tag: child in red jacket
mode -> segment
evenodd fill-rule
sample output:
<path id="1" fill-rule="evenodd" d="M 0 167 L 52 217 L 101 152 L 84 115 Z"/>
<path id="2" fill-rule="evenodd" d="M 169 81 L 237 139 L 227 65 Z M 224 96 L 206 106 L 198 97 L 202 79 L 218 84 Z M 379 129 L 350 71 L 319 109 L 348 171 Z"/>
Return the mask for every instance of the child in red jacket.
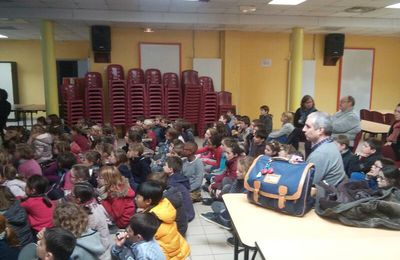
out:
<path id="1" fill-rule="evenodd" d="M 236 180 L 237 176 L 237 162 L 242 152 L 242 150 L 236 142 L 225 142 L 224 151 L 227 159 L 227 163 L 225 171 L 223 173 L 212 178 L 212 182 L 209 187 L 209 191 L 211 195 L 217 198 L 219 197 L 219 194 L 225 185 L 230 185 Z"/>
<path id="2" fill-rule="evenodd" d="M 37 175 L 33 175 L 27 180 L 26 187 L 26 191 L 27 197 L 21 201 L 21 205 L 26 211 L 28 216 L 28 220 L 30 224 L 32 229 L 37 233 L 44 228 L 52 227 L 53 225 L 52 219 L 53 215 L 53 211 L 55 206 L 53 202 L 46 197 L 45 192 L 48 186 L 48 181 L 45 177 Z"/>
<path id="3" fill-rule="evenodd" d="M 119 171 L 115 166 L 104 166 L 100 169 L 100 173 L 97 179 L 99 189 L 98 189 L 103 206 L 111 218 L 118 228 L 125 228 L 128 226 L 130 219 L 134 214 L 135 210 L 135 206 L 134 202 L 135 192 L 131 189 L 128 181 Z"/>

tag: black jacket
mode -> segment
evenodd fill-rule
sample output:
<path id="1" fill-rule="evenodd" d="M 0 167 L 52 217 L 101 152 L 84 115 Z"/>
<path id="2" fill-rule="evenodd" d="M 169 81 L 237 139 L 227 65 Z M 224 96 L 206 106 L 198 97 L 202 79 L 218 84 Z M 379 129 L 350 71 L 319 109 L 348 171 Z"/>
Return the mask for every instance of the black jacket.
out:
<path id="1" fill-rule="evenodd" d="M 370 228 L 386 228 L 400 230 L 400 190 L 396 188 L 392 188 L 385 190 L 379 190 L 375 192 L 367 188 L 368 184 L 364 182 L 350 182 L 346 185 L 348 189 L 344 189 L 338 192 L 327 191 L 327 195 L 316 204 L 316 213 L 321 216 L 336 219 L 345 225 L 352 226 Z M 357 189 L 357 185 L 360 185 L 359 189 Z M 344 200 L 348 202 L 342 202 Z"/>
<path id="2" fill-rule="evenodd" d="M 194 219 L 195 215 L 194 209 L 190 194 L 190 186 L 189 179 L 180 172 L 171 175 L 168 179 L 168 184 L 169 186 L 176 187 L 182 194 L 183 202 L 183 206 L 187 215 L 188 220 L 189 222 Z"/>
<path id="3" fill-rule="evenodd" d="M 2 100 L 4 101 L 0 101 L 0 129 L 3 129 L 6 125 L 7 119 L 11 111 L 11 104 L 6 100 Z"/>
<path id="4" fill-rule="evenodd" d="M 130 160 L 130 166 L 132 175 L 134 179 L 135 183 L 139 184 L 143 183 L 151 172 L 150 166 L 151 162 L 150 158 L 145 157 L 141 156 Z"/>
<path id="5" fill-rule="evenodd" d="M 14 230 L 15 231 L 20 242 L 22 247 L 34 241 L 34 240 L 30 226 L 27 218 L 27 214 L 24 208 L 21 206 L 19 201 L 15 201 L 14 204 L 9 207 L 6 211 L 0 213 L 7 219 L 7 220 Z"/>
<path id="6" fill-rule="evenodd" d="M 356 155 L 355 156 L 349 148 L 346 152 L 341 154 L 343 162 L 344 168 L 345 171 L 347 176 L 350 177 L 352 171 L 351 167 L 352 167 L 358 163 L 358 159 Z"/>

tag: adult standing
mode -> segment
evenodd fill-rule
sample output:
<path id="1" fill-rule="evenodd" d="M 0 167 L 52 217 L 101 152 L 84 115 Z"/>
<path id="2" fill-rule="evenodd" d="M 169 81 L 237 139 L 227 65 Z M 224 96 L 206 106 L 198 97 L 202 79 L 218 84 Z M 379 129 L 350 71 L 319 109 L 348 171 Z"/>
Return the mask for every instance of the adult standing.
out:
<path id="1" fill-rule="evenodd" d="M 340 110 L 332 116 L 333 126 L 332 137 L 336 137 L 341 134 L 346 135 L 350 142 L 350 147 L 354 146 L 354 140 L 356 136 L 361 130 L 360 123 L 360 119 L 358 114 L 354 112 L 355 99 L 351 96 L 345 96 L 340 99 L 340 104 L 339 106 Z"/>
<path id="2" fill-rule="evenodd" d="M 391 155 L 394 153 L 394 156 L 389 157 L 398 160 L 400 160 L 400 102 L 396 107 L 394 112 L 395 120 L 392 124 L 389 130 L 388 135 L 386 139 L 386 142 L 383 148 L 383 152 L 388 148 L 392 150 L 393 151 L 389 151 Z"/>
<path id="3" fill-rule="evenodd" d="M 6 90 L 2 89 L 0 89 L 0 135 L 3 143 L 4 139 L 4 131 L 8 117 L 11 111 L 11 104 L 7 101 L 8 97 L 8 94 Z"/>
<path id="4" fill-rule="evenodd" d="M 331 138 L 332 128 L 333 130 L 331 116 L 324 112 L 313 112 L 308 116 L 303 129 L 307 140 L 311 142 L 312 146 L 312 150 L 311 153 L 307 159 L 307 162 L 315 164 L 315 170 L 313 184 L 317 184 L 323 181 L 324 182 L 329 185 L 336 186 L 345 179 L 345 173 L 341 155 Z M 317 197 L 321 197 L 320 189 L 318 189 Z"/>
<path id="5" fill-rule="evenodd" d="M 314 99 L 309 95 L 305 95 L 301 100 L 301 102 L 300 106 L 296 111 L 294 115 L 294 121 L 293 123 L 296 128 L 297 133 L 296 131 L 297 139 L 300 141 L 305 141 L 305 153 L 306 159 L 308 156 L 311 152 L 311 142 L 307 141 L 302 130 L 307 119 L 308 115 L 316 111 Z"/>
<path id="6" fill-rule="evenodd" d="M 309 114 L 316 111 L 314 99 L 309 95 L 305 95 L 301 100 L 301 102 L 300 106 L 296 111 L 294 115 L 294 123 L 293 121 L 294 126 L 298 128 L 303 129 L 304 125 Z"/>

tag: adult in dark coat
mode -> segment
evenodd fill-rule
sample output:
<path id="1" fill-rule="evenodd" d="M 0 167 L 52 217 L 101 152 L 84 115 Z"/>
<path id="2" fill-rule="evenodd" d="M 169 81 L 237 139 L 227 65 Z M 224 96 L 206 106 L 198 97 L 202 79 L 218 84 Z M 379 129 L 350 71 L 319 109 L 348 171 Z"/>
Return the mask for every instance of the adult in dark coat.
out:
<path id="1" fill-rule="evenodd" d="M 8 117 L 11 111 L 11 104 L 7 101 L 8 97 L 8 94 L 6 90 L 2 89 L 0 89 L 0 136 L 2 139 L 3 142 L 4 140 L 4 131 Z"/>
<path id="2" fill-rule="evenodd" d="M 310 114 L 318 110 L 315 107 L 315 103 L 313 99 L 310 95 L 306 95 L 302 98 L 300 107 L 297 109 L 294 115 L 294 119 L 293 123 L 295 127 L 301 130 L 302 130 L 304 126 L 308 116 Z M 304 135 L 303 131 L 298 131 L 299 135 L 298 139 L 305 142 L 305 154 L 307 158 L 310 153 L 311 153 L 311 142 L 307 141 Z"/>

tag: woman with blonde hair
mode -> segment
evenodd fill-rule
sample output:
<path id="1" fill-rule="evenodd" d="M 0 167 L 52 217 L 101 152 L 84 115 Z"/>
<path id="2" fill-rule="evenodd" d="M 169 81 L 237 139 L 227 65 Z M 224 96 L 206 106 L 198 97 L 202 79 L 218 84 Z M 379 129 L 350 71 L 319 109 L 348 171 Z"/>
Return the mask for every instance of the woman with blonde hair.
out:
<path id="1" fill-rule="evenodd" d="M 281 129 L 274 131 L 270 133 L 267 140 L 269 141 L 274 140 L 276 140 L 281 143 L 286 143 L 288 139 L 288 136 L 292 133 L 295 128 L 293 124 L 293 114 L 290 112 L 283 112 L 281 116 L 281 119 L 282 125 Z"/>
<path id="2" fill-rule="evenodd" d="M 71 259 L 93 260 L 98 259 L 106 250 L 101 242 L 100 236 L 98 232 L 89 228 L 88 213 L 84 209 L 84 208 L 74 203 L 67 202 L 58 204 L 54 211 L 53 220 L 54 226 L 64 228 L 62 229 L 68 230 L 77 238 L 76 242 L 76 246 L 71 256 Z"/>
<path id="3" fill-rule="evenodd" d="M 97 179 L 99 189 L 100 197 L 102 200 L 102 204 L 111 218 L 118 228 L 125 228 L 128 226 L 130 219 L 135 212 L 135 206 L 134 202 L 135 192 L 131 188 L 129 184 L 128 179 L 123 176 L 120 172 L 117 167 L 113 166 L 103 166 L 100 170 L 99 175 Z"/>

